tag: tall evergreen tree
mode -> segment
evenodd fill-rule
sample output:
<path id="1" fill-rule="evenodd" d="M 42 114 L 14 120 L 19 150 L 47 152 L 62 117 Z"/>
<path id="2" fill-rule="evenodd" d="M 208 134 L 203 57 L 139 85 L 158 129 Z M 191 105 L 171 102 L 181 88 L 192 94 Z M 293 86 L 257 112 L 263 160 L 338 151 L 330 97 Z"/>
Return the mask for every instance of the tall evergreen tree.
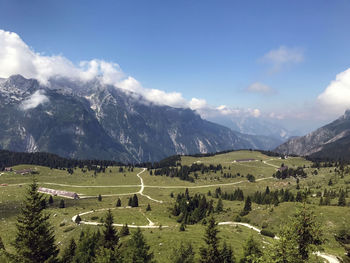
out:
<path id="1" fill-rule="evenodd" d="M 136 194 L 134 194 L 132 201 L 132 207 L 138 207 L 138 198 Z"/>
<path id="2" fill-rule="evenodd" d="M 38 192 L 38 185 L 35 179 L 27 190 L 24 205 L 21 209 L 21 212 L 17 219 L 17 232 L 14 244 L 16 252 L 15 258 L 21 259 L 17 262 L 32 263 L 38 263 L 50 261 L 51 262 L 56 262 L 59 250 L 56 248 L 53 228 L 50 226 L 49 219 L 49 215 L 43 213 L 43 209 L 41 203 L 43 199 L 43 195 Z"/>
<path id="3" fill-rule="evenodd" d="M 339 196 L 338 202 L 338 206 L 346 206 L 346 198 L 345 198 L 346 196 L 345 191 L 341 190 Z"/>
<path id="4" fill-rule="evenodd" d="M 49 200 L 50 201 L 48 201 L 51 206 L 54 202 L 52 195 L 50 195 Z"/>
<path id="5" fill-rule="evenodd" d="M 99 242 L 101 238 L 100 232 L 90 233 L 92 232 L 84 232 L 82 231 L 80 235 L 79 244 L 78 242 L 73 262 L 76 263 L 93 263 L 95 259 L 96 254 L 98 250 Z"/>
<path id="6" fill-rule="evenodd" d="M 195 253 L 191 244 L 190 243 L 183 245 L 185 244 L 181 243 L 179 248 L 173 250 L 173 252 L 171 256 L 171 262 L 174 263 L 192 263 L 196 262 L 194 260 Z"/>
<path id="7" fill-rule="evenodd" d="M 219 198 L 217 205 L 215 210 L 216 210 L 217 213 L 219 213 L 223 211 L 223 203 L 221 198 Z"/>
<path id="8" fill-rule="evenodd" d="M 226 242 L 224 242 L 223 247 L 221 251 L 222 263 L 234 263 L 236 262 L 233 254 L 233 250 L 232 250 L 231 246 L 227 246 Z"/>
<path id="9" fill-rule="evenodd" d="M 123 225 L 120 231 L 120 236 L 123 236 L 121 237 L 129 235 L 130 233 L 129 229 L 127 224 L 126 224 L 124 225 Z"/>
<path id="10" fill-rule="evenodd" d="M 127 257 L 125 258 L 126 262 L 139 263 L 149 263 L 153 262 L 153 260 L 154 254 L 149 251 L 151 246 L 147 245 L 147 244 L 145 239 L 142 233 L 140 228 L 136 228 L 138 229 L 133 233 L 130 241 L 129 242 L 129 252 Z"/>
<path id="11" fill-rule="evenodd" d="M 60 200 L 59 208 L 65 208 L 65 203 L 63 199 Z"/>
<path id="12" fill-rule="evenodd" d="M 116 247 L 119 241 L 119 237 L 117 232 L 113 225 L 114 219 L 110 209 L 108 210 L 104 224 L 103 237 L 103 245 L 105 248 L 115 250 Z"/>
<path id="13" fill-rule="evenodd" d="M 1 237 L 0 235 L 0 251 L 3 250 L 5 250 L 5 247 Z"/>
<path id="14" fill-rule="evenodd" d="M 323 237 L 320 226 L 316 221 L 316 218 L 313 212 L 307 208 L 306 204 L 304 201 L 302 208 L 298 209 L 292 222 L 293 229 L 296 234 L 296 242 L 298 246 L 299 255 L 301 256 L 303 261 L 309 260 L 309 254 L 317 251 L 317 247 L 323 243 Z"/>
<path id="15" fill-rule="evenodd" d="M 121 200 L 119 197 L 116 204 L 116 207 L 121 207 Z"/>
<path id="16" fill-rule="evenodd" d="M 243 248 L 244 254 L 243 252 L 243 257 L 240 261 L 240 263 L 253 263 L 258 262 L 258 261 L 262 255 L 262 252 L 258 243 L 254 240 L 252 236 L 250 236 Z"/>
<path id="17" fill-rule="evenodd" d="M 69 245 L 65 249 L 62 256 L 61 263 L 72 263 L 74 258 L 77 246 L 74 239 L 72 238 L 70 241 Z"/>
<path id="18" fill-rule="evenodd" d="M 200 256 L 201 254 L 200 262 L 203 263 L 221 263 L 222 259 L 218 247 L 218 243 L 219 239 L 217 236 L 219 232 L 218 228 L 217 230 L 217 225 L 214 218 L 212 217 L 208 220 L 208 225 L 205 234 L 204 240 L 206 244 L 206 246 L 200 248 Z"/>

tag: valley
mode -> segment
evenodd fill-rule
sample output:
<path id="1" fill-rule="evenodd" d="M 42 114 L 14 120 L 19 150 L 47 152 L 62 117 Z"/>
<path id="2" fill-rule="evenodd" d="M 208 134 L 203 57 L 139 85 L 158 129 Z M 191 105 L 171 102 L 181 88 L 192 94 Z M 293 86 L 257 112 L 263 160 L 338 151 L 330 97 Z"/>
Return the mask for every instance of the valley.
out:
<path id="1" fill-rule="evenodd" d="M 111 208 L 117 230 L 127 223 L 132 233 L 139 225 L 151 249 L 157 262 L 170 262 L 174 246 L 178 247 L 181 242 L 191 242 L 198 260 L 200 247 L 204 244 L 203 237 L 206 227 L 207 216 L 197 219 L 190 217 L 197 223 L 185 223 L 185 231 L 179 231 L 181 224 L 180 215 L 174 214 L 174 206 L 177 202 L 178 195 L 186 193 L 190 196 L 200 195 L 205 197 L 207 201 L 212 203 L 215 210 L 211 213 L 218 223 L 219 237 L 232 247 L 236 259 L 243 257 L 243 245 L 251 235 L 264 247 L 274 242 L 273 238 L 260 234 L 260 229 L 264 229 L 278 236 L 282 226 L 302 203 L 298 198 L 298 193 L 306 192 L 305 205 L 314 211 L 317 221 L 321 224 L 325 239 L 320 256 L 332 263 L 339 262 L 345 252 L 343 247 L 335 240 L 334 235 L 341 229 L 349 227 L 350 206 L 337 206 L 338 199 L 337 194 L 341 189 L 346 192 L 346 201 L 349 205 L 350 174 L 347 165 L 341 170 L 336 167 L 314 167 L 313 163 L 301 157 L 287 157 L 269 156 L 258 151 L 245 150 L 207 156 L 181 156 L 176 162 L 176 166 L 164 167 L 164 174 L 160 175 L 161 168 L 152 169 L 148 167 L 119 166 L 107 167 L 96 173 L 92 170 L 77 167 L 70 173 L 65 169 L 51 169 L 47 167 L 32 165 L 22 165 L 12 166 L 13 170 L 32 169 L 36 173 L 35 177 L 41 187 L 78 193 L 80 199 L 75 200 L 53 195 L 53 203 L 48 205 L 44 211 L 51 215 L 50 222 L 54 228 L 56 242 L 62 251 L 73 236 L 77 241 L 82 230 L 95 231 L 102 228 L 106 211 Z M 5 246 L 9 251 L 13 250 L 11 243 L 16 233 L 15 223 L 28 184 L 32 183 L 32 175 L 17 174 L 13 171 L 2 171 L 0 178 L 0 215 L 1 236 Z M 288 177 L 284 179 L 277 179 L 274 175 L 281 166 L 296 169 L 301 166 L 307 177 Z M 176 167 L 180 172 L 186 166 L 193 169 L 183 181 L 172 173 L 172 169 Z M 277 199 L 267 202 L 258 199 L 257 193 L 276 193 Z M 326 192 L 334 192 L 327 205 L 320 205 L 320 197 Z M 251 210 L 246 214 L 242 214 L 247 196 L 253 199 Z M 137 195 L 138 205 L 134 207 L 129 206 L 131 197 Z M 239 200 L 233 194 L 238 189 L 244 194 L 244 198 Z M 123 236 L 120 242 L 125 242 L 131 237 Z M 217 210 L 219 199 L 222 203 L 222 209 Z M 81 219 L 78 225 L 75 221 L 78 215 Z M 64 199 L 64 208 L 59 207 Z M 285 199 L 286 194 L 294 197 Z M 121 203 L 117 206 L 118 198 Z"/>

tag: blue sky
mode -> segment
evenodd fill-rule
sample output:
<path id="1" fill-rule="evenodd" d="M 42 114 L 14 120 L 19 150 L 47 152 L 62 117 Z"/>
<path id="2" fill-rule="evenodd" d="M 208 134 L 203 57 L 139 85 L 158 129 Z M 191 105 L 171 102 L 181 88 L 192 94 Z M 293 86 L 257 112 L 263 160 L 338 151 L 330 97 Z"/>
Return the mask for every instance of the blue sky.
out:
<path id="1" fill-rule="evenodd" d="M 77 64 L 83 60 L 101 59 L 105 61 L 118 63 L 124 72 L 139 81 L 144 88 L 162 90 L 166 92 L 180 92 L 185 99 L 190 100 L 194 97 L 205 99 L 208 104 L 214 106 L 224 105 L 234 108 L 256 108 L 267 114 L 273 112 L 284 112 L 292 106 L 299 113 L 312 109 L 317 97 L 324 92 L 336 75 L 350 68 L 350 1 L 174 1 L 31 1 L 1 0 L 0 29 L 17 33 L 27 45 L 35 51 L 48 56 L 61 55 Z M 279 63 L 277 57 L 281 50 L 287 53 L 287 58 Z M 267 88 L 265 89 L 249 89 L 254 82 Z M 309 113 L 305 120 L 312 118 Z M 323 118 L 319 123 L 327 121 Z"/>

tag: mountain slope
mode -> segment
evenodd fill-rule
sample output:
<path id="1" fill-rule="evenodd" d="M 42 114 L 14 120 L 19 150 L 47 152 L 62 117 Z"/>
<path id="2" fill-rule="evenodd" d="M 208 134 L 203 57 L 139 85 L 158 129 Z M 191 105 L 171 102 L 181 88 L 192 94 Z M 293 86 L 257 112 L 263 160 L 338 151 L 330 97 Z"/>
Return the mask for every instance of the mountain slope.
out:
<path id="1" fill-rule="evenodd" d="M 344 115 L 339 118 L 331 123 L 320 128 L 315 131 L 310 133 L 305 136 L 292 139 L 276 148 L 275 151 L 285 154 L 296 154 L 305 156 L 310 155 L 311 157 L 334 158 L 336 159 L 341 158 L 349 158 L 350 154 L 350 110 L 347 110 Z"/>
<path id="2" fill-rule="evenodd" d="M 0 120 L 2 124 L 0 128 L 0 148 L 9 150 L 33 152 L 40 151 L 55 153 L 65 157 L 84 159 L 110 159 L 126 162 L 155 161 L 174 154 L 184 154 L 203 153 L 242 148 L 268 148 L 269 140 L 264 137 L 247 136 L 233 131 L 220 125 L 204 120 L 192 110 L 175 108 L 151 104 L 137 94 L 127 93 L 112 86 L 101 85 L 99 81 L 95 80 L 88 83 L 75 82 L 65 79 L 51 79 L 48 86 L 42 86 L 34 79 L 26 79 L 18 74 L 7 79 L 0 79 Z"/>

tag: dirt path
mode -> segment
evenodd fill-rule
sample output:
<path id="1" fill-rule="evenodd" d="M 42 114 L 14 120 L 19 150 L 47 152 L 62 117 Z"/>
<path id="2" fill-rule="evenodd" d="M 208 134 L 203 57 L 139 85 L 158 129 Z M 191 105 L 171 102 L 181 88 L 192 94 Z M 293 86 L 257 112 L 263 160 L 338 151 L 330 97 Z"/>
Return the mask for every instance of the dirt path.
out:
<path id="1" fill-rule="evenodd" d="M 268 163 L 268 161 L 274 160 L 276 159 L 271 158 L 273 159 L 269 159 L 265 161 L 262 162 L 265 164 L 271 166 L 278 169 L 279 168 L 281 168 L 279 166 Z"/>
<path id="2" fill-rule="evenodd" d="M 164 202 L 162 200 L 158 200 L 154 199 L 149 196 L 145 194 L 143 194 L 144 189 L 145 187 L 142 177 L 140 175 L 147 170 L 145 169 L 147 168 L 143 168 L 143 170 L 136 175 L 139 177 L 139 178 L 141 182 L 141 188 L 139 192 L 138 193 L 143 196 L 144 196 L 149 199 L 155 202 L 162 203 Z"/>
<path id="3" fill-rule="evenodd" d="M 128 227 L 133 228 L 157 228 L 161 227 L 158 225 L 154 225 L 156 224 L 150 220 L 145 214 L 141 212 L 144 217 L 146 218 L 149 223 L 148 225 L 128 225 Z M 71 220 L 72 220 L 74 223 L 77 217 L 77 216 L 81 216 L 93 213 L 95 212 L 104 211 L 116 209 L 128 209 L 130 208 L 126 208 L 120 207 L 122 208 L 106 208 L 97 210 L 93 210 L 81 213 L 80 213 L 77 215 L 74 215 Z M 91 225 L 96 225 L 94 226 L 103 225 L 103 223 L 87 221 L 82 220 L 81 222 L 80 220 L 80 224 Z M 122 224 L 114 223 L 113 226 L 121 227 L 124 225 Z M 163 228 L 167 228 L 170 226 L 161 226 Z"/>
<path id="4" fill-rule="evenodd" d="M 219 222 L 218 225 L 233 225 L 231 226 L 239 225 L 247 227 L 259 233 L 261 232 L 261 230 L 254 226 L 247 223 L 243 223 L 237 222 L 227 221 L 229 222 Z M 324 253 L 322 253 L 318 251 L 318 252 L 314 253 L 318 256 L 321 257 L 330 263 L 341 263 L 341 262 L 336 256 Z M 279 237 L 275 236 L 274 239 L 279 239 Z"/>

